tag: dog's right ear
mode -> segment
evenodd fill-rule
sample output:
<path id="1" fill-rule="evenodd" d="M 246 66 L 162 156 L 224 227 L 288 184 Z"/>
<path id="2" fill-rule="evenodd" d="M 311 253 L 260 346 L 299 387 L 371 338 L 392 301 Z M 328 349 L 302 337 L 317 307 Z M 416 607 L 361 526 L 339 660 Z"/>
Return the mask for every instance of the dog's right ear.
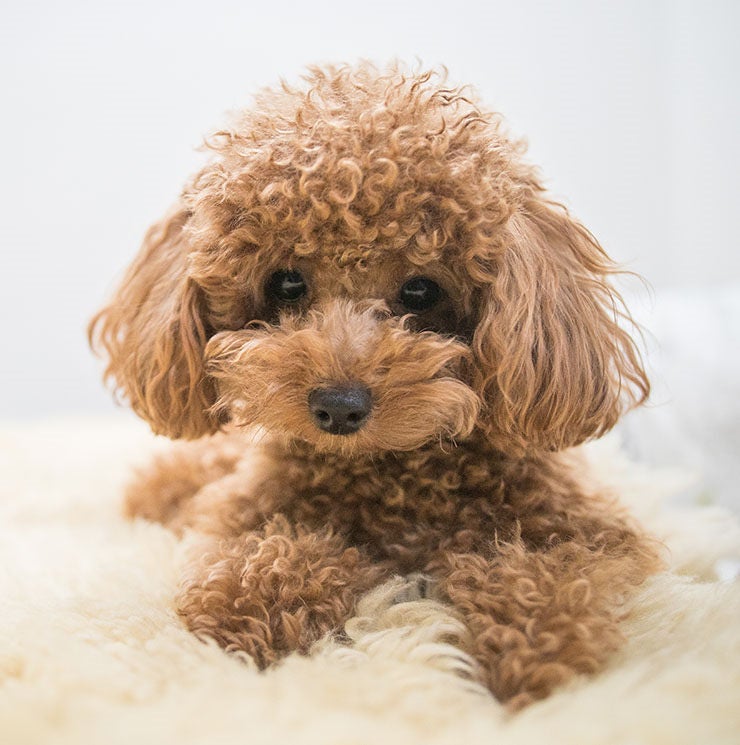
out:
<path id="1" fill-rule="evenodd" d="M 203 369 L 203 351 L 208 334 L 200 288 L 187 275 L 186 268 L 190 247 L 186 229 L 189 211 L 179 204 L 162 220 L 149 229 L 141 249 L 110 302 L 90 322 L 88 331 L 91 347 L 109 357 L 104 379 L 114 381 L 117 390 L 124 395 L 136 413 L 149 422 L 154 432 L 174 438 L 192 439 L 218 430 L 218 423 L 209 410 L 215 401 L 213 385 Z"/>

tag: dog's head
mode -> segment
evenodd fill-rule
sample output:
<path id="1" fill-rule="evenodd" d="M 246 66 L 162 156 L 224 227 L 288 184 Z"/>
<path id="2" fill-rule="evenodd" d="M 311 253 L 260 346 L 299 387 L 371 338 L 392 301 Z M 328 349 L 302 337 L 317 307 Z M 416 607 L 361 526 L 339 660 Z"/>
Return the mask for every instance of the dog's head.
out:
<path id="1" fill-rule="evenodd" d="M 305 89 L 283 88 L 260 95 L 253 107 L 211 138 L 212 160 L 190 183 L 172 212 L 152 228 L 113 300 L 91 323 L 91 336 L 109 355 L 106 375 L 115 379 L 135 410 L 159 433 L 194 439 L 225 424 L 253 425 L 313 444 L 318 450 L 353 453 L 411 449 L 433 439 L 463 437 L 477 429 L 504 453 L 519 454 L 529 449 L 562 449 L 609 430 L 625 407 L 643 401 L 649 388 L 635 346 L 619 322 L 628 315 L 607 280 L 615 268 L 591 234 L 559 206 L 546 200 L 535 170 L 521 160 L 522 147 L 505 136 L 498 117 L 482 111 L 463 89 L 450 89 L 435 73 L 413 74 L 362 66 L 310 70 Z"/>

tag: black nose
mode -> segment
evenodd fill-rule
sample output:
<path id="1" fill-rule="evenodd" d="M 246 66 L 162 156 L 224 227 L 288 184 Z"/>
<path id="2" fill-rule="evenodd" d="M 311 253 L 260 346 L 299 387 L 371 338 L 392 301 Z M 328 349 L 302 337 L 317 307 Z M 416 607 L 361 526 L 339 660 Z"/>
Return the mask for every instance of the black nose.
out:
<path id="1" fill-rule="evenodd" d="M 313 389 L 309 395 L 308 404 L 315 424 L 322 430 L 331 434 L 344 435 L 356 432 L 365 424 L 372 408 L 372 398 L 369 390 L 363 386 L 352 385 Z"/>

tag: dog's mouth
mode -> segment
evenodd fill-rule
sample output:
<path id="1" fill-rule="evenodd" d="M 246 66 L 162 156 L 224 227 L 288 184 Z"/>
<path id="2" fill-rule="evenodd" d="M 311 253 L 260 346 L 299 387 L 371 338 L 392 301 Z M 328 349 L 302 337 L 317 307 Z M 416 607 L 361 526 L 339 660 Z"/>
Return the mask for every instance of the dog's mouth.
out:
<path id="1" fill-rule="evenodd" d="M 480 403 L 474 391 L 459 378 L 461 364 L 470 355 L 467 346 L 456 340 L 428 332 L 416 333 L 405 329 L 402 319 L 381 319 L 371 310 L 357 310 L 349 303 L 337 303 L 325 312 L 314 312 L 301 319 L 283 319 L 278 327 L 219 333 L 212 338 L 206 350 L 209 374 L 215 379 L 219 395 L 215 408 L 219 416 L 227 415 L 234 426 L 258 427 L 289 439 L 307 442 L 319 451 L 352 454 L 414 449 L 431 440 L 462 438 L 471 432 L 477 419 Z"/>

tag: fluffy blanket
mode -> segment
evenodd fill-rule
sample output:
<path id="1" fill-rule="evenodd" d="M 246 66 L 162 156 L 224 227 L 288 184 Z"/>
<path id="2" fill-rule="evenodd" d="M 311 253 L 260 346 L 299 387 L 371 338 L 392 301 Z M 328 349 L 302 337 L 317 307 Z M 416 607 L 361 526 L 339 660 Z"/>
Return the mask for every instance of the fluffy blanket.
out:
<path id="1" fill-rule="evenodd" d="M 310 658 L 293 657 L 266 673 L 195 639 L 182 626 L 173 608 L 180 567 L 192 538 L 180 541 L 159 525 L 126 521 L 119 515 L 121 486 L 132 463 L 143 460 L 153 448 L 162 447 L 136 423 L 125 420 L 70 422 L 0 427 L 0 742 L 10 745 L 25 743 L 209 743 L 381 744 L 632 743 L 737 743 L 740 738 L 740 583 L 732 579 L 734 560 L 740 555 L 740 530 L 729 514 L 715 508 L 678 506 L 669 499 L 686 485 L 680 472 L 652 471 L 627 463 L 613 439 L 588 448 L 595 479 L 613 486 L 640 519 L 666 543 L 670 570 L 648 582 L 633 603 L 624 627 L 628 642 L 600 676 L 579 681 L 513 717 L 469 680 L 470 661 L 454 646 L 462 631 L 444 607 L 427 600 L 396 603 L 402 581 L 392 582 L 367 595 L 346 628 L 352 645 L 322 641 Z"/>

